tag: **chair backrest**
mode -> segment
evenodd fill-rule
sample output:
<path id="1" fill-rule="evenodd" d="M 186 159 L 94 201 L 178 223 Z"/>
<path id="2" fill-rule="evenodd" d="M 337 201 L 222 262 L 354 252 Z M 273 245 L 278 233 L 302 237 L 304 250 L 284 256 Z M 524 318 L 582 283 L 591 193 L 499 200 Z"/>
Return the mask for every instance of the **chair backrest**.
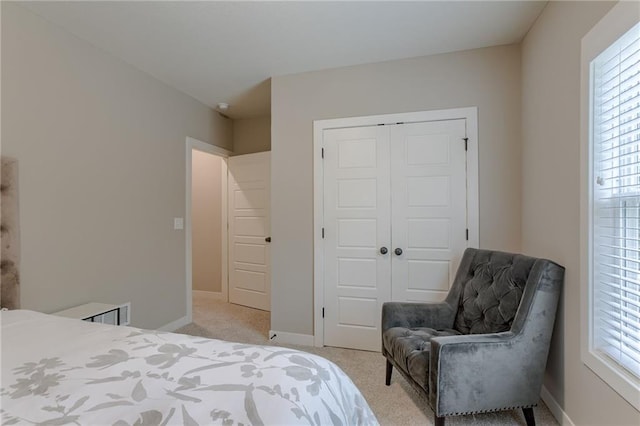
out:
<path id="1" fill-rule="evenodd" d="M 463 334 L 480 334 L 501 332 L 510 330 L 522 299 L 529 276 L 534 264 L 538 259 L 518 254 L 476 249 L 466 249 L 450 295 L 458 300 L 450 302 L 457 303 L 458 309 L 453 328 Z"/>

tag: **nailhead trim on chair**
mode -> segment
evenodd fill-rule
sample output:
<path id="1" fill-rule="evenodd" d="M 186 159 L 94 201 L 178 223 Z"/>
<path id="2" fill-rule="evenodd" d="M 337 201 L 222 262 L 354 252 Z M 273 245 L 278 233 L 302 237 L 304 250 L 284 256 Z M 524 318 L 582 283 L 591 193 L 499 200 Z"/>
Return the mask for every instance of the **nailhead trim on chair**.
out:
<path id="1" fill-rule="evenodd" d="M 387 355 L 383 348 L 383 354 L 387 360 L 389 360 L 394 367 L 394 370 L 400 373 L 410 385 L 421 399 L 422 397 L 429 407 L 429 398 L 424 389 L 420 388 L 403 370 L 399 368 L 395 361 Z M 535 404 L 531 405 L 523 405 L 506 407 L 486 410 L 459 412 L 442 413 L 438 415 L 439 417 L 454 416 L 464 415 L 479 414 L 503 411 L 536 407 L 539 404 Z M 435 415 L 436 415 L 435 410 L 433 410 Z"/>
<path id="2" fill-rule="evenodd" d="M 501 408 L 485 410 L 475 411 L 460 412 L 456 412 L 440 414 L 439 417 L 451 416 L 466 415 L 477 414 L 497 412 L 501 411 L 512 410 L 536 407 L 538 405 L 536 404 L 532 405 L 512 406 Z"/>

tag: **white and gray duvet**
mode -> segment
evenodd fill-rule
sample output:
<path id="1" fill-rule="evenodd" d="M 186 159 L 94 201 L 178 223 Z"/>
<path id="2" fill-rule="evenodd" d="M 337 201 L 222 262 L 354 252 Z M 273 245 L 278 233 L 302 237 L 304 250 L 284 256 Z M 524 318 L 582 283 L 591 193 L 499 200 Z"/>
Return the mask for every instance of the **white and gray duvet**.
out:
<path id="1" fill-rule="evenodd" d="M 170 333 L 94 324 L 22 310 L 2 311 L 2 363 L 0 388 L 2 424 L 151 425 L 183 424 L 188 425 L 220 424 L 225 425 L 344 425 L 377 424 L 376 419 L 358 389 L 336 365 L 321 357 L 285 348 L 240 344 Z"/>

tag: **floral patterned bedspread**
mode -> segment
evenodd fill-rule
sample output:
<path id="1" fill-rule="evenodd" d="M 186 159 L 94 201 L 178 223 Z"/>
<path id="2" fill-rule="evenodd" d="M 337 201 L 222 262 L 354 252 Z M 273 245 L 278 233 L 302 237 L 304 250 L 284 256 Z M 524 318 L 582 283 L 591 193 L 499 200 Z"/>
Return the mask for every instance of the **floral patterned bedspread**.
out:
<path id="1" fill-rule="evenodd" d="M 97 324 L 22 310 L 2 311 L 1 381 L 0 386 L 2 424 L 150 425 L 182 424 L 187 425 L 295 425 L 346 425 L 377 424 L 375 417 L 361 394 L 349 378 L 333 363 L 321 357 L 287 348 L 248 345 L 176 334 Z"/>

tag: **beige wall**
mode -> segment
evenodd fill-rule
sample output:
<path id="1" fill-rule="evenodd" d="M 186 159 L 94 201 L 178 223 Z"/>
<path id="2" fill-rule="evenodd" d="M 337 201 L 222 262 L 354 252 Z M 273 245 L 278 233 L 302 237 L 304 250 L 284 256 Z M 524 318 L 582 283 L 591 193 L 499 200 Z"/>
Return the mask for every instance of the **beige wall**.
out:
<path id="1" fill-rule="evenodd" d="M 132 323 L 137 326 L 155 328 L 185 316 L 185 231 L 173 231 L 173 218 L 185 215 L 185 137 L 189 136 L 231 149 L 231 124 L 203 105 L 14 4 L 2 2 L 2 154 L 15 157 L 19 162 L 22 263 L 22 307 L 48 313 L 90 301 L 113 303 L 132 302 Z"/>
<path id="2" fill-rule="evenodd" d="M 222 182 L 221 178 L 222 158 L 211 154 L 193 149 L 192 154 L 192 279 L 193 290 L 216 292 L 221 292 L 222 228 Z"/>
<path id="3" fill-rule="evenodd" d="M 480 229 L 480 243 L 482 247 L 506 250 L 520 250 L 521 184 L 520 115 L 520 47 L 512 45 L 447 54 L 278 77 L 272 79 L 272 310 L 272 329 L 296 333 L 313 334 L 313 250 L 312 227 L 313 220 L 312 141 L 312 120 L 345 117 L 475 106 L 479 107 Z"/>
<path id="4" fill-rule="evenodd" d="M 237 119 L 233 120 L 233 143 L 234 155 L 247 154 L 271 150 L 271 117 L 257 117 L 259 118 Z"/>
<path id="5" fill-rule="evenodd" d="M 581 39 L 615 3 L 577 2 L 550 2 L 523 42 L 522 53 L 523 178 L 522 182 L 523 202 L 522 239 L 523 251 L 531 255 L 548 257 L 566 266 L 565 289 L 547 370 L 545 385 L 576 425 L 636 425 L 640 423 L 640 414 L 582 363 L 580 356 L 580 294 L 586 284 L 579 281 L 580 153 L 580 63 Z"/>

